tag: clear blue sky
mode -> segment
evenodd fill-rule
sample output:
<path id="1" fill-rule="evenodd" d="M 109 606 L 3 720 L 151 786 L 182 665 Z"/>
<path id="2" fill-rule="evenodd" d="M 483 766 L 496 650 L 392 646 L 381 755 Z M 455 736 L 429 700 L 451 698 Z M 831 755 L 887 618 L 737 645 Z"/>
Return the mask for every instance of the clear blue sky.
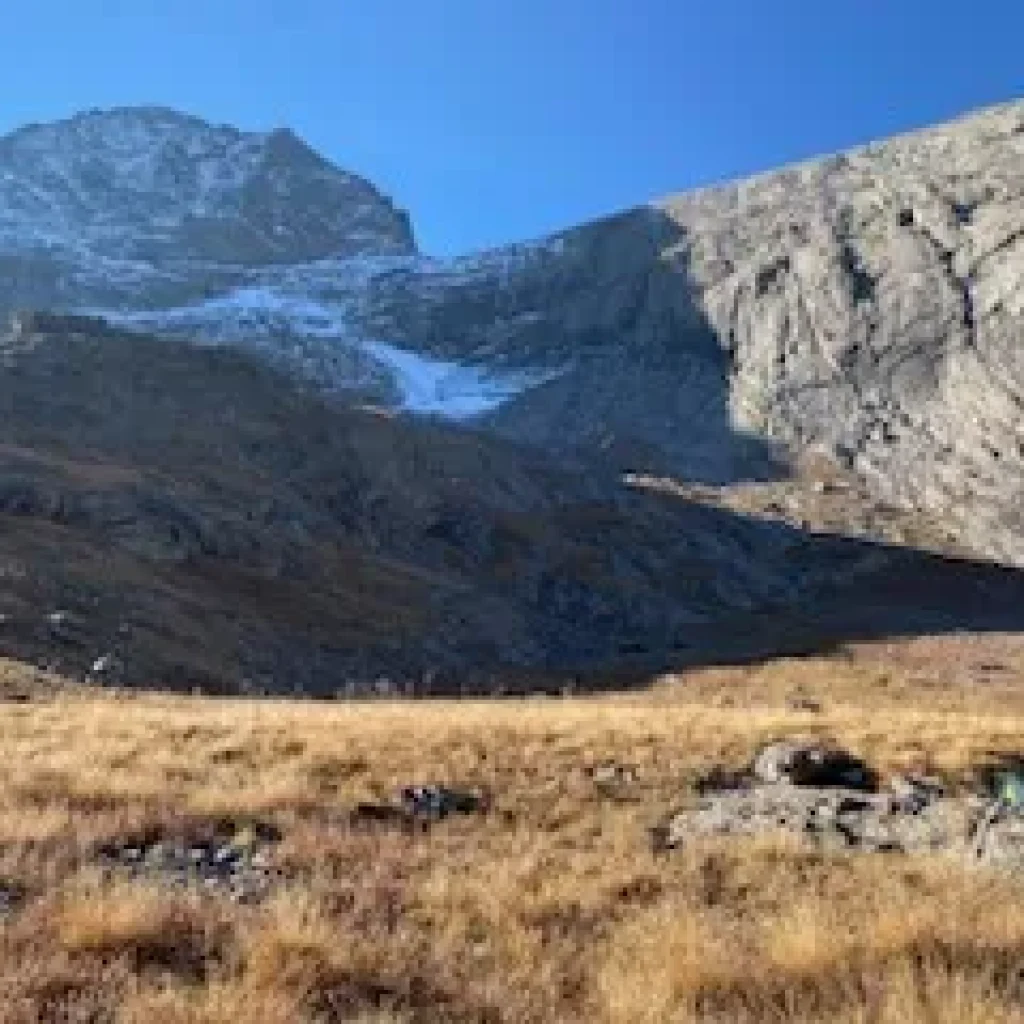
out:
<path id="1" fill-rule="evenodd" d="M 535 235 L 688 187 L 739 175 L 939 120 L 976 106 L 1024 95 L 1024 2 L 1018 0 L 367 0 L 33 0 L 5 4 L 0 39 L 0 130 L 97 106 L 156 102 L 255 130 L 286 123 L 337 162 L 372 179 L 411 211 L 422 247 L 430 253 L 447 254 Z"/>

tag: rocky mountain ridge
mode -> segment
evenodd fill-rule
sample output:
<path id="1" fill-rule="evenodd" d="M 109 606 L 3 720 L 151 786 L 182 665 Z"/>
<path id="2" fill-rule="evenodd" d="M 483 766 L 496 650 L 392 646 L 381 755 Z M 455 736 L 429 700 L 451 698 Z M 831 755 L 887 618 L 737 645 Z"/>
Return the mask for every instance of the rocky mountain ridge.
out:
<path id="1" fill-rule="evenodd" d="M 365 313 L 369 328 L 456 358 L 571 363 L 571 369 L 499 408 L 489 420 L 502 433 L 551 447 L 609 451 L 620 466 L 717 484 L 788 474 L 792 457 L 815 451 L 865 482 L 877 499 L 941 520 L 971 551 L 1016 564 L 1024 562 L 1024 420 L 1024 349 L 1024 102 L 975 113 L 959 121 L 744 181 L 686 194 L 563 234 L 510 274 L 499 271 L 439 289 L 430 275 L 374 283 Z"/>
<path id="2" fill-rule="evenodd" d="M 121 305 L 177 302 L 229 287 L 252 268 L 388 252 L 412 255 L 416 251 L 408 217 L 365 180 L 333 166 L 287 129 L 248 134 L 156 106 L 87 112 L 57 123 L 27 126 L 0 139 L 0 281 L 7 304 L 64 307 L 95 303 Z"/>
<path id="3" fill-rule="evenodd" d="M 13 269 L 0 294 L 57 308 L 96 310 L 144 332 L 248 346 L 330 390 L 389 407 L 473 419 L 480 427 L 563 454 L 600 459 L 615 468 L 719 486 L 784 478 L 808 450 L 861 479 L 878 500 L 945 523 L 958 543 L 981 555 L 1018 564 L 1024 559 L 1024 512 L 1021 507 L 1024 387 L 1019 344 L 1024 281 L 1024 103 L 1010 103 L 944 125 L 743 181 L 675 197 L 545 239 L 442 264 L 417 255 L 406 219 L 362 181 L 326 165 L 293 137 L 245 135 L 161 111 L 117 111 L 17 133 L 0 144 L 0 167 L 22 168 L 0 194 L 0 262 Z M 31 202 L 31 174 L 50 182 L 54 156 L 70 145 L 77 167 L 74 189 L 49 187 L 47 204 Z M 255 199 L 283 174 L 292 185 L 280 213 L 289 233 L 279 245 L 262 227 L 270 210 Z M 119 152 L 119 186 L 102 187 L 84 171 L 91 153 Z M 39 245 L 10 224 L 51 231 L 58 222 L 76 227 Z M 177 183 L 164 166 L 175 152 L 191 170 Z M 216 241 L 198 243 L 193 225 L 209 221 Z M 181 215 L 172 224 L 155 214 L 168 201 Z M 46 142 L 48 161 L 24 162 Z M 144 227 L 131 220 L 140 201 L 146 211 Z M 118 204 L 134 196 L 115 217 L 102 202 Z"/>
<path id="4" fill-rule="evenodd" d="M 967 561 L 1024 562 L 1022 293 L 1024 267 L 1024 104 L 1010 104 L 931 130 L 743 182 L 676 197 L 544 239 L 442 264 L 417 254 L 406 218 L 367 184 L 325 163 L 295 139 L 244 135 L 160 110 L 95 113 L 0 140 L 1 205 L 0 302 L 103 316 L 29 315 L 12 318 L 0 341 L 0 410 L 5 424 L 0 511 L 9 527 L 3 555 L 8 651 L 39 660 L 57 644 L 71 670 L 118 664 L 126 679 L 323 690 L 344 679 L 495 679 L 495 674 L 609 672 L 823 646 L 849 638 L 927 629 L 1016 628 L 1018 574 Z M 33 173 L 49 185 L 37 210 L 26 197 Z M 280 237 L 263 231 L 267 209 L 290 226 Z M 184 154 L 181 174 L 160 171 L 166 152 Z M 106 170 L 90 179 L 84 155 L 95 151 Z M 275 182 L 288 184 L 268 207 L 256 200 Z"/>

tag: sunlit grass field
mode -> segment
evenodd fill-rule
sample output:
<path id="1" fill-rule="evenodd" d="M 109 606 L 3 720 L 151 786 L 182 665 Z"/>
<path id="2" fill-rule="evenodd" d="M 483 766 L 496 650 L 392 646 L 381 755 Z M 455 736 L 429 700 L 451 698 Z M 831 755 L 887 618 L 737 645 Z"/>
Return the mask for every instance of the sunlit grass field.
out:
<path id="1" fill-rule="evenodd" d="M 247 701 L 109 693 L 72 688 L 9 662 L 0 670 L 0 881 L 19 897 L 0 929 L 0 1020 L 173 1022 L 512 1021 L 815 1021 L 966 1024 L 1024 1020 L 1024 881 L 936 858 L 823 853 L 788 837 L 703 841 L 666 854 L 653 850 L 649 831 L 693 797 L 695 781 L 712 768 L 742 768 L 765 740 L 795 733 L 825 736 L 865 757 L 882 775 L 911 768 L 940 774 L 953 786 L 967 787 L 986 760 L 1024 748 L 1024 658 L 1016 641 L 954 637 L 845 651 L 829 656 L 667 677 L 631 695 L 458 702 L 360 702 Z M 274 823 L 282 834 L 271 853 L 275 876 L 266 899 L 240 905 L 221 891 L 102 876 L 93 853 L 101 842 L 216 819 Z M 427 829 L 351 826 L 348 812 L 361 801 L 386 801 L 404 784 L 433 782 L 478 787 L 493 797 L 488 813 L 447 819 Z M 602 765 L 621 766 L 622 785 L 600 785 Z"/>

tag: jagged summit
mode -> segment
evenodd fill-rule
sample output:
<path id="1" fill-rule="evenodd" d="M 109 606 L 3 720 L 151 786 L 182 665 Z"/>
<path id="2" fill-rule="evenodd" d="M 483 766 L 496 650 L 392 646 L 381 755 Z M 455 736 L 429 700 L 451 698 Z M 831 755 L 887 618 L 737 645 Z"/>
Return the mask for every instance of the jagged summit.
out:
<path id="1" fill-rule="evenodd" d="M 28 123 L 12 131 L 9 135 L 14 136 L 42 131 L 63 131 L 70 126 L 92 125 L 102 130 L 119 122 L 129 122 L 141 124 L 186 126 L 194 130 L 204 130 L 212 128 L 237 135 L 244 134 L 237 126 L 226 123 L 216 124 L 198 115 L 157 103 L 140 103 L 136 104 L 121 104 L 104 108 L 94 107 L 77 111 L 65 117 L 42 123 Z"/>
<path id="2" fill-rule="evenodd" d="M 144 262 L 158 266 L 186 261 L 248 266 L 415 249 L 408 218 L 366 180 L 332 165 L 287 129 L 251 134 L 162 107 L 146 106 L 89 111 L 58 122 L 27 126 L 0 139 L 0 246 L 8 252 L 60 255 L 73 267 L 105 260 Z M 58 294 L 74 290 L 75 280 L 59 268 L 51 283 Z"/>

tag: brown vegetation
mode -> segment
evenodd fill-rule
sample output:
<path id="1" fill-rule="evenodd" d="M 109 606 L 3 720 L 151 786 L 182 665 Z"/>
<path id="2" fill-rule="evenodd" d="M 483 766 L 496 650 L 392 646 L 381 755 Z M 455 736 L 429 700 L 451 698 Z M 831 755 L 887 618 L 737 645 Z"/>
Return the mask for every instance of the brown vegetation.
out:
<path id="1" fill-rule="evenodd" d="M 360 1021 L 695 1021 L 990 1022 L 1024 1020 L 1024 889 L 1021 882 L 934 858 L 824 854 L 785 837 L 700 843 L 669 854 L 653 854 L 648 829 L 691 798 L 694 782 L 712 767 L 740 768 L 763 740 L 796 731 L 829 737 L 866 757 L 880 773 L 919 766 L 966 787 L 985 760 L 1024 746 L 1024 650 L 1016 639 L 952 637 L 751 668 L 697 671 L 630 696 L 509 701 L 316 703 L 195 699 L 64 690 L 14 664 L 3 667 L 0 692 L 23 698 L 0 703 L 0 879 L 18 901 L 0 929 L 1 1021 L 225 1022 Z M 221 892 L 102 877 L 93 854 L 97 844 L 129 835 L 190 828 L 205 820 L 273 821 L 283 832 L 271 855 L 281 873 L 266 900 L 238 905 Z M 360 801 L 390 799 L 401 784 L 433 780 L 486 787 L 495 799 L 488 815 L 449 818 L 427 830 L 350 826 L 347 811 Z M 600 767 L 610 762 L 625 769 L 604 785 Z"/>

